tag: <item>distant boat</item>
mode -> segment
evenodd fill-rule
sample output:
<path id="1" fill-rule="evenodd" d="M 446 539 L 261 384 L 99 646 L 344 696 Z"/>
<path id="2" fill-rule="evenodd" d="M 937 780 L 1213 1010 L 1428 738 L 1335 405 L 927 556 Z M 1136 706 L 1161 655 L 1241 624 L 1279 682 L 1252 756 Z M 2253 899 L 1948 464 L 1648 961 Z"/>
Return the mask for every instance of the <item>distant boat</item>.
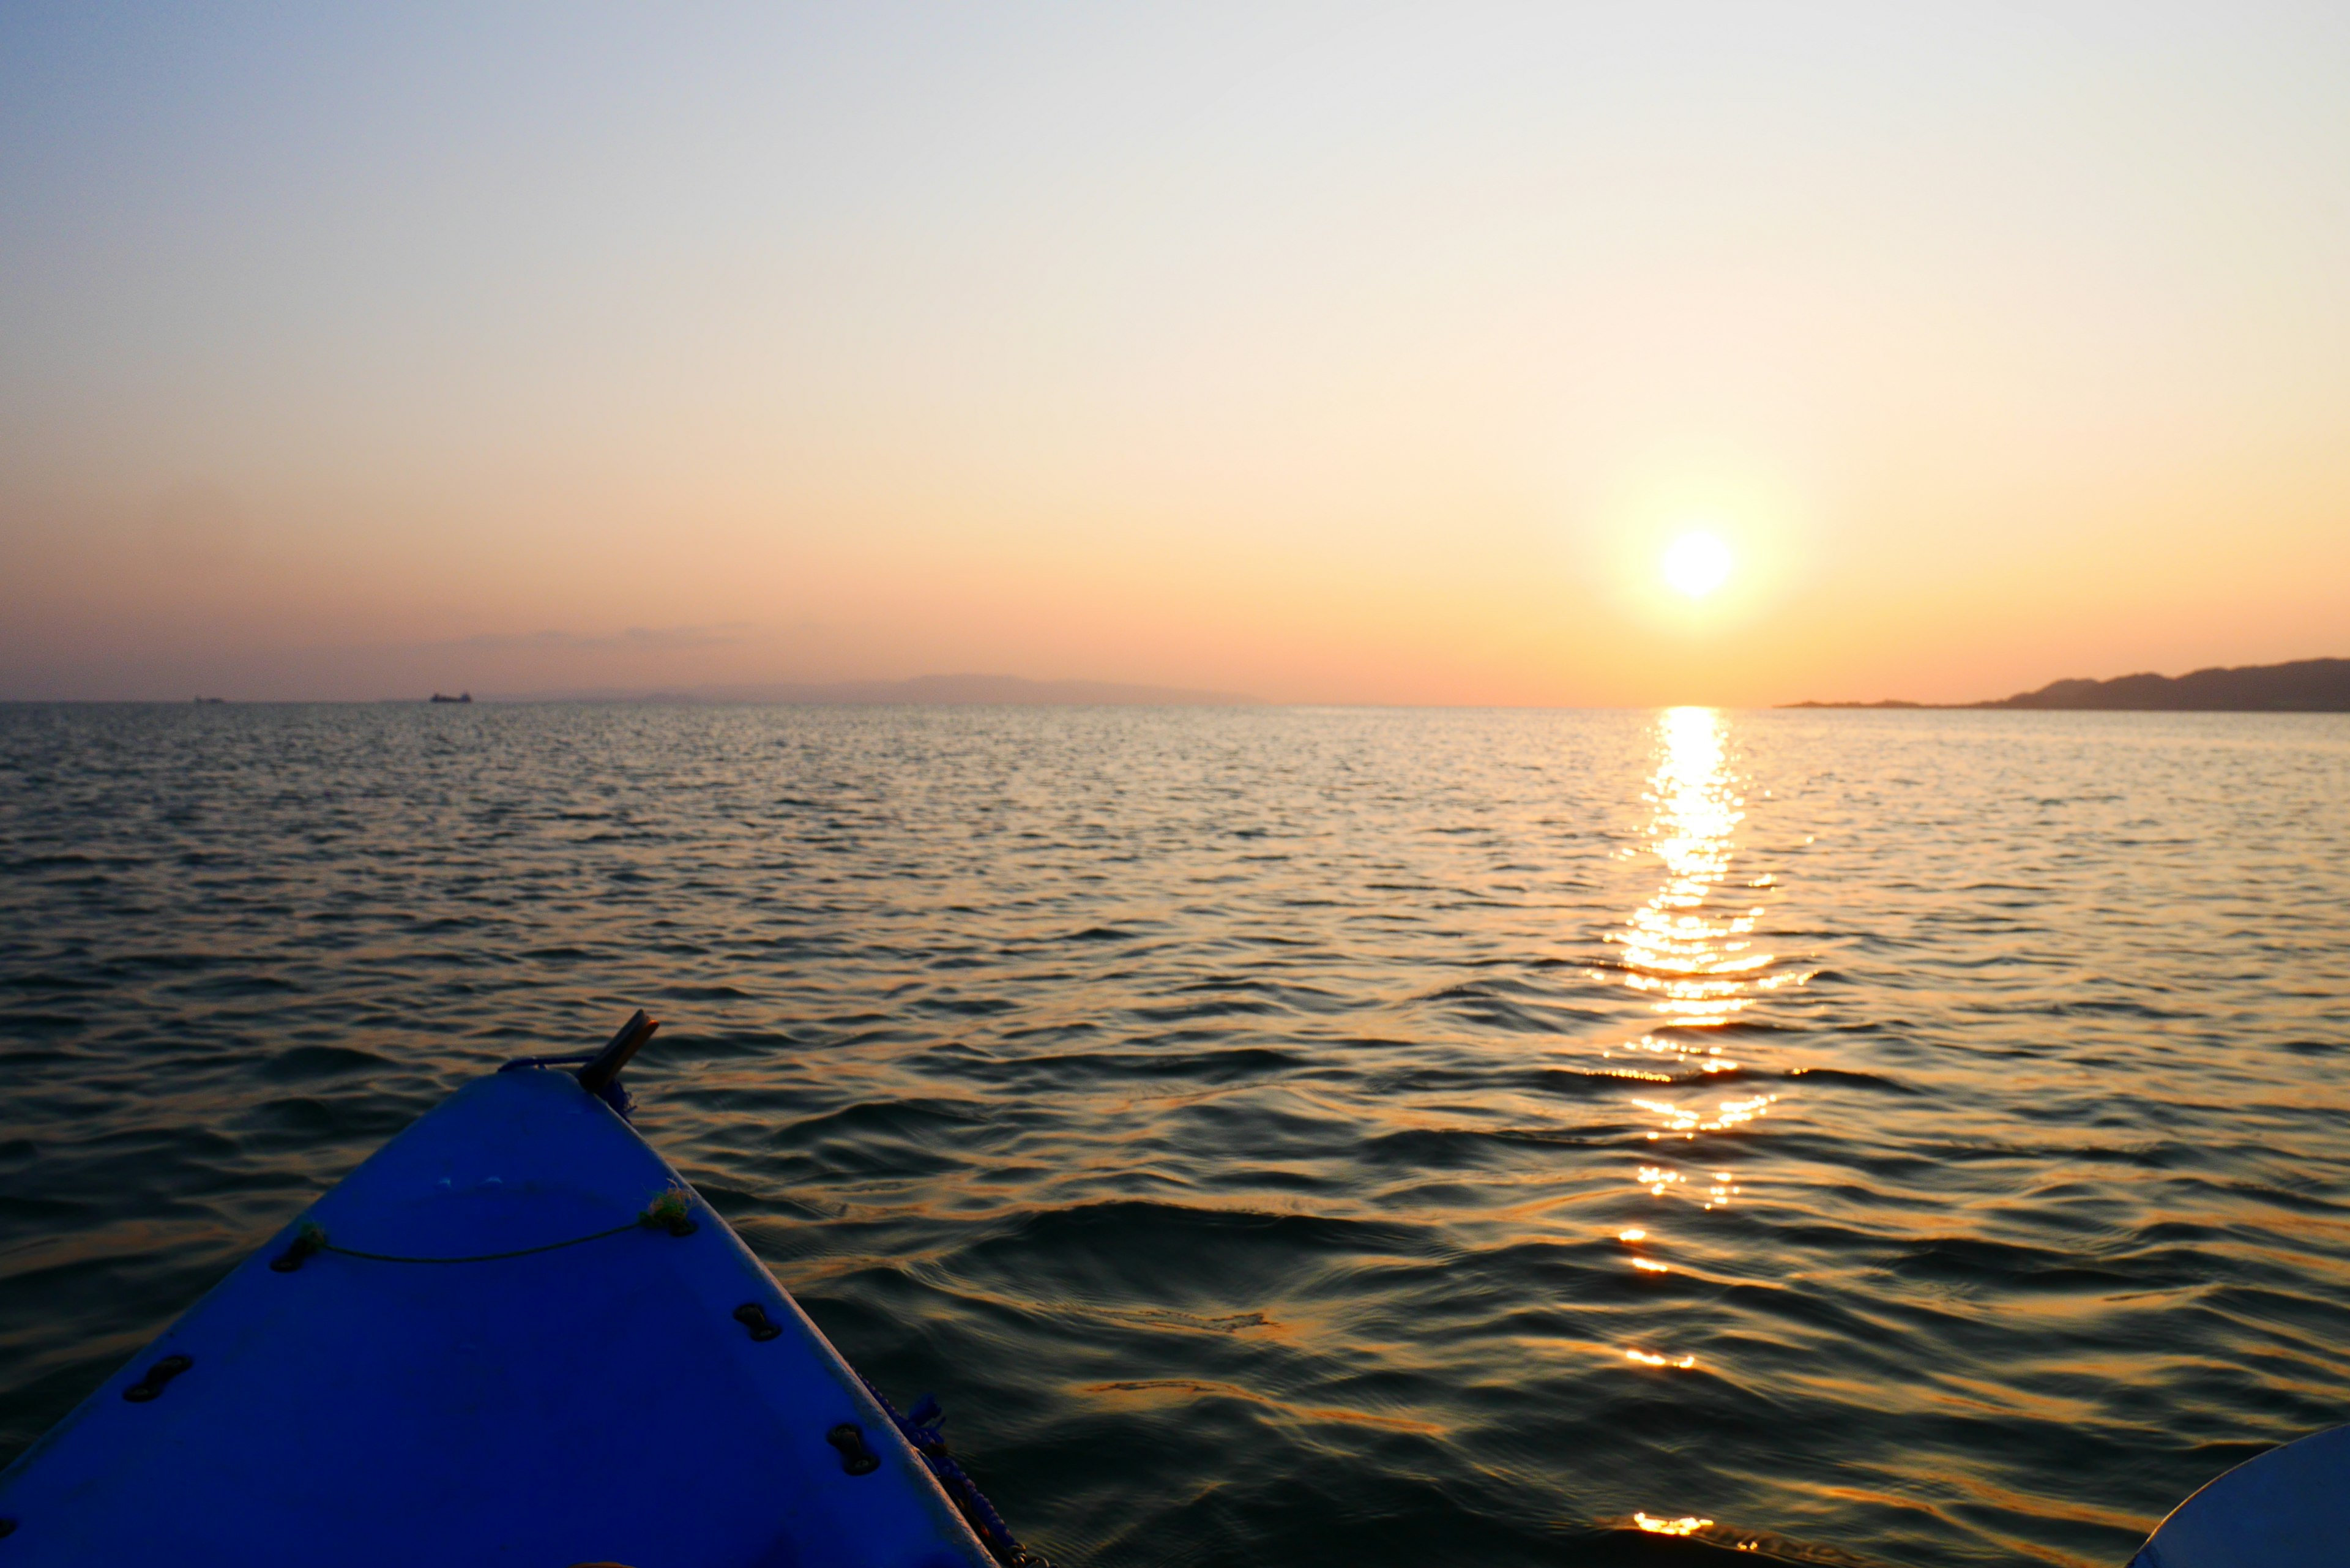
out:
<path id="1" fill-rule="evenodd" d="M 227 700 L 218 697 L 197 696 L 193 700 L 196 704 L 203 705 L 224 704 Z"/>
<path id="2" fill-rule="evenodd" d="M 452 697 L 436 691 L 429 701 L 433 703 L 469 703 L 473 701 L 469 691 Z"/>

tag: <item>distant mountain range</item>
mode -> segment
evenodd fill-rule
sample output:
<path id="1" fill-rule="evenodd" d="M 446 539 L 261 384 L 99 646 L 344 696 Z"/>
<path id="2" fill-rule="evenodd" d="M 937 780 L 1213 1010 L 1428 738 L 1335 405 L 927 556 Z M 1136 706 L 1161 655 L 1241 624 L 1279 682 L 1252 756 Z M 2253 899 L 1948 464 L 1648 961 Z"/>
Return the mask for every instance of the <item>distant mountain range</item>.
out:
<path id="1" fill-rule="evenodd" d="M 501 701 L 543 701 L 841 705 L 856 704 L 1250 706 L 1261 703 L 1256 697 L 1220 691 L 1085 680 L 1035 680 L 1004 675 L 957 674 L 927 676 L 899 680 L 866 680 L 824 683 L 712 684 L 667 691 L 594 690 L 503 697 Z"/>
<path id="2" fill-rule="evenodd" d="M 2076 678 L 2055 680 L 2038 690 L 1999 700 L 1962 704 L 1927 704 L 1897 701 L 1826 702 L 1806 701 L 1783 706 L 1815 709 L 1897 709 L 1941 708 L 2094 711 L 2350 711 L 2350 659 L 2315 659 L 2266 666 L 2206 669 L 2176 678 L 2144 672 L 2102 680 Z"/>

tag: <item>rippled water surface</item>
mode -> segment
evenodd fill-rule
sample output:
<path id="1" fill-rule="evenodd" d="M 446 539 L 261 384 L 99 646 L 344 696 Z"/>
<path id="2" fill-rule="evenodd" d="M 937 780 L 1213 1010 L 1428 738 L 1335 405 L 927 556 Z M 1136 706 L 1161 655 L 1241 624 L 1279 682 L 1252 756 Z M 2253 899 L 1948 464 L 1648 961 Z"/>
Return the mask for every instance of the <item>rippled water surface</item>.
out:
<path id="1" fill-rule="evenodd" d="M 2350 720 L 2241 716 L 474 707 L 0 707 L 0 1458 L 19 1450 L 295 1211 L 458 1083 L 515 1054 L 593 1045 L 638 1003 L 668 1022 L 632 1077 L 639 1122 L 869 1376 L 899 1397 L 938 1391 L 961 1454 L 1017 1529 L 1062 1564 L 1679 1562 L 1723 1546 L 1830 1563 L 2118 1563 L 2170 1503 L 2235 1460 L 2350 1412 Z"/>

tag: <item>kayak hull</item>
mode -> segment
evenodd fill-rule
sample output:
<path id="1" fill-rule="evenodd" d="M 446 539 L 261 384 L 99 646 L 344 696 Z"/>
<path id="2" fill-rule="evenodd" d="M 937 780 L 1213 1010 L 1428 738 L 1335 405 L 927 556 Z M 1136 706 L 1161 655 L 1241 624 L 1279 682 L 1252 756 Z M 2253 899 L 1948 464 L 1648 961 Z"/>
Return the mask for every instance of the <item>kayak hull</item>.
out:
<path id="1" fill-rule="evenodd" d="M 2350 1427 L 2337 1427 L 2282 1446 L 2234 1468 L 2205 1486 L 2172 1511 L 2133 1560 L 2132 1568 L 2311 1568 L 2350 1562 Z"/>
<path id="2" fill-rule="evenodd" d="M 632 1568 L 781 1568 L 802 1563 L 985 1568 L 993 1560 L 861 1381 L 740 1241 L 612 1109 L 565 1071 L 508 1071 L 474 1081 L 388 1145 L 198 1303 L 0 1478 L 9 1565 L 76 1563 L 457 1565 L 618 1563 Z M 639 1220 L 666 1192 L 665 1224 Z"/>

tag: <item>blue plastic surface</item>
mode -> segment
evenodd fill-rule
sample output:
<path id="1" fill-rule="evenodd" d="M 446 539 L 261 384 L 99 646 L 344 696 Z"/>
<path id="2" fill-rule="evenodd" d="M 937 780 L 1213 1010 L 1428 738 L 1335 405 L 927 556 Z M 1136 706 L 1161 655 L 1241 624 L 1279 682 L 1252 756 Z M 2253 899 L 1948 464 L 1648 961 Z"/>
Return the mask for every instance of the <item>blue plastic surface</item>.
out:
<path id="1" fill-rule="evenodd" d="M 286 1273 L 268 1266 L 296 1238 L 301 1221 L 247 1261 L 0 1477 L 0 1514 L 16 1525 L 0 1547 L 4 1568 L 140 1563 L 190 1568 L 328 1563 L 407 1568 L 618 1563 L 632 1568 L 989 1568 L 990 1556 L 846 1363 L 721 1220 L 694 1199 L 691 1235 L 631 1223 L 662 1190 L 684 1185 L 654 1150 L 567 1072 L 539 1068 L 473 1081 L 380 1151 L 305 1215 L 336 1247 L 412 1256 L 456 1257 L 526 1248 L 626 1225 L 621 1233 L 522 1257 L 472 1262 L 388 1262 L 320 1251 Z M 827 1434 L 845 1421 L 858 1425 L 879 1468 L 853 1476 Z M 192 1363 L 143 1403 L 123 1396 L 174 1354 Z M 755 1302 L 782 1334 L 760 1342 L 733 1313 Z"/>
<path id="2" fill-rule="evenodd" d="M 2135 1568 L 2334 1568 L 2350 1561 L 2350 1427 L 2337 1427 L 2282 1446 L 2232 1469 L 2195 1493 L 2168 1515 L 2132 1562 Z"/>

